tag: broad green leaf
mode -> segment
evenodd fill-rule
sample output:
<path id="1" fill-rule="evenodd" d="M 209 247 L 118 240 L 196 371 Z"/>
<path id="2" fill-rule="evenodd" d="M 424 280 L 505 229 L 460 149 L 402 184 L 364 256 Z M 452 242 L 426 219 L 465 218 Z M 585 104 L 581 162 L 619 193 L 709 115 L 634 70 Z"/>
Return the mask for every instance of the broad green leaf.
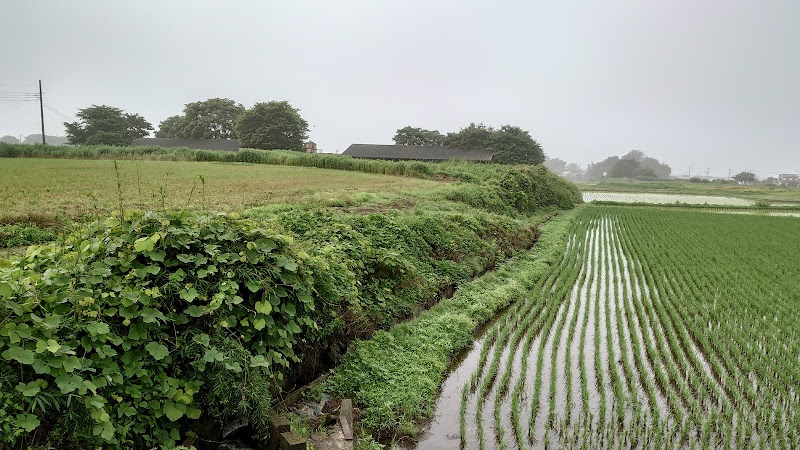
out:
<path id="1" fill-rule="evenodd" d="M 191 302 L 199 296 L 198 292 L 193 287 L 191 288 L 181 290 L 180 294 L 180 298 L 188 302 Z"/>
<path id="2" fill-rule="evenodd" d="M 61 391 L 62 394 L 67 394 L 76 390 L 76 389 L 83 388 L 83 379 L 79 375 L 75 374 L 63 374 L 54 379 L 57 385 Z"/>
<path id="3" fill-rule="evenodd" d="M 165 414 L 170 421 L 176 421 L 183 417 L 186 408 L 185 405 L 175 403 L 170 400 L 166 400 L 162 409 Z"/>
<path id="4" fill-rule="evenodd" d="M 16 388 L 17 391 L 21 392 L 24 396 L 28 397 L 32 397 L 40 392 L 40 386 L 36 381 L 32 381 L 26 384 L 24 383 L 19 383 Z"/>
<path id="5" fill-rule="evenodd" d="M 275 263 L 278 267 L 282 267 L 290 272 L 294 272 L 298 268 L 298 264 L 292 260 L 283 256 L 281 256 L 276 259 L 276 263 Z"/>
<path id="6" fill-rule="evenodd" d="M 195 305 L 191 305 L 183 312 L 193 317 L 200 317 L 204 315 L 206 310 L 206 308 L 199 306 Z"/>
<path id="7" fill-rule="evenodd" d="M 13 346 L 6 350 L 2 354 L 3 358 L 7 360 L 15 360 L 20 363 L 29 365 L 34 363 L 35 355 L 33 351 L 17 346 Z"/>
<path id="8" fill-rule="evenodd" d="M 254 307 L 256 311 L 256 312 L 268 315 L 272 312 L 272 307 L 271 303 L 263 301 L 259 301 L 255 303 Z"/>
<path id="9" fill-rule="evenodd" d="M 221 361 L 225 359 L 224 355 L 218 350 L 215 348 L 208 348 L 203 356 L 203 360 L 208 362 Z"/>
<path id="10" fill-rule="evenodd" d="M 246 287 L 252 292 L 254 293 L 261 289 L 262 287 L 261 283 L 255 280 L 247 280 L 245 283 Z"/>
<path id="11" fill-rule="evenodd" d="M 266 324 L 265 320 L 263 318 L 259 318 L 254 320 L 253 321 L 253 327 L 257 330 L 261 330 L 265 328 Z"/>
<path id="12" fill-rule="evenodd" d="M 196 335 L 193 337 L 193 341 L 206 347 L 208 347 L 210 343 L 210 336 L 204 333 L 200 334 Z"/>
<path id="13" fill-rule="evenodd" d="M 261 355 L 255 355 L 251 360 L 250 366 L 253 367 L 268 367 L 270 366 L 270 362 L 265 356 Z"/>
<path id="14" fill-rule="evenodd" d="M 75 356 L 71 356 L 66 358 L 63 362 L 63 367 L 66 372 L 72 372 L 82 367 L 81 360 Z"/>
<path id="15" fill-rule="evenodd" d="M 46 348 L 49 352 L 54 353 L 58 352 L 61 348 L 62 347 L 58 342 L 53 339 L 48 339 L 47 342 L 47 346 Z"/>
<path id="16" fill-rule="evenodd" d="M 40 425 L 40 421 L 35 415 L 29 414 L 20 414 L 16 416 L 15 426 L 23 429 L 27 432 L 30 433 Z"/>
<path id="17" fill-rule="evenodd" d="M 0 297 L 4 297 L 9 298 L 13 295 L 13 290 L 10 284 L 6 282 L 0 282 Z"/>
<path id="18" fill-rule="evenodd" d="M 225 366 L 228 370 L 231 370 L 236 373 L 241 373 L 242 371 L 241 365 L 237 362 L 227 363 L 226 361 Z"/>
<path id="19" fill-rule="evenodd" d="M 154 250 L 155 241 L 150 238 L 152 237 L 145 237 L 137 239 L 134 243 L 134 250 L 137 252 L 149 252 Z"/>
<path id="20" fill-rule="evenodd" d="M 169 352 L 167 347 L 163 345 L 156 342 L 149 342 L 145 347 L 149 354 L 155 359 L 159 361 L 163 359 L 168 356 Z"/>
<path id="21" fill-rule="evenodd" d="M 93 321 L 86 324 L 86 328 L 93 336 L 100 335 L 104 335 L 110 332 L 109 326 L 105 323 L 97 321 Z"/>

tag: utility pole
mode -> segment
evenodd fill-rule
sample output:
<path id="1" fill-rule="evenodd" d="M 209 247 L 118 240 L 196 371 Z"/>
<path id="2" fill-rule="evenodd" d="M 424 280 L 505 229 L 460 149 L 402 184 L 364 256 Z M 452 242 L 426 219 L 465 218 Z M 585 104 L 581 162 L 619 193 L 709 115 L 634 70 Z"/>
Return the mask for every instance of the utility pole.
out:
<path id="1" fill-rule="evenodd" d="M 706 179 L 707 179 L 711 178 L 709 176 L 710 168 L 707 168 L 706 173 Z"/>
<path id="2" fill-rule="evenodd" d="M 728 179 L 732 178 L 731 177 L 731 173 L 730 175 L 731 170 L 729 167 L 728 172 Z"/>
<path id="3" fill-rule="evenodd" d="M 690 179 L 691 177 L 691 173 L 692 167 L 689 167 L 689 170 L 688 175 Z"/>
<path id="4" fill-rule="evenodd" d="M 41 124 L 42 140 L 42 144 L 45 145 L 46 143 L 45 135 L 44 116 L 43 107 L 42 84 L 40 79 L 39 82 L 39 90 L 40 108 Z"/>

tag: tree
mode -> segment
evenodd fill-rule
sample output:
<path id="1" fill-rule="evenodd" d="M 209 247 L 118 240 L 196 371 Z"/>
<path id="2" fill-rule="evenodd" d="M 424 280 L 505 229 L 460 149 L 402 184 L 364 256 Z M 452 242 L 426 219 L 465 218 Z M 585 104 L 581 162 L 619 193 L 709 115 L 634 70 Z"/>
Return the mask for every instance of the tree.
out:
<path id="1" fill-rule="evenodd" d="M 467 127 L 462 129 L 458 132 L 451 132 L 446 135 L 444 142 L 445 146 L 466 149 L 491 149 L 495 129 L 491 126 L 487 126 L 482 123 L 479 124 L 472 123 Z"/>
<path id="2" fill-rule="evenodd" d="M 543 164 L 550 170 L 558 174 L 562 173 L 566 170 L 567 162 L 562 160 L 558 158 L 551 159 L 547 159 Z"/>
<path id="3" fill-rule="evenodd" d="M 138 114 L 125 113 L 122 109 L 104 105 L 100 106 L 95 105 L 80 110 L 75 116 L 81 120 L 72 123 L 64 122 L 69 143 L 75 145 L 130 145 L 134 139 L 148 136 L 149 132 L 153 130 L 153 126 Z"/>
<path id="4" fill-rule="evenodd" d="M 755 182 L 757 178 L 754 173 L 748 171 L 744 171 L 737 174 L 732 178 L 740 184 L 746 184 L 750 183 Z"/>
<path id="5" fill-rule="evenodd" d="M 655 174 L 652 168 L 643 165 L 635 159 L 623 159 L 618 160 L 608 171 L 608 176 L 614 178 L 634 178 L 638 177 L 655 178 Z"/>
<path id="6" fill-rule="evenodd" d="M 408 126 L 397 130 L 393 140 L 397 145 L 412 145 L 435 146 L 440 146 L 444 144 L 445 136 L 436 130 L 430 130 Z"/>
<path id="7" fill-rule="evenodd" d="M 662 163 L 655 158 L 649 157 L 639 150 L 631 150 L 628 154 L 620 158 L 623 159 L 633 159 L 639 162 L 642 166 L 651 168 L 655 177 L 664 178 L 668 178 L 672 170 L 670 166 L 665 163 Z"/>
<path id="8" fill-rule="evenodd" d="M 0 143 L 13 144 L 18 144 L 20 143 L 19 139 L 13 136 L 9 135 L 5 135 L 5 136 L 0 137 Z"/>
<path id="9" fill-rule="evenodd" d="M 490 149 L 494 152 L 493 162 L 505 164 L 542 164 L 546 158 L 540 144 L 533 139 L 528 132 L 516 126 L 505 125 L 495 132 L 491 142 Z"/>
<path id="10" fill-rule="evenodd" d="M 155 138 L 177 138 L 179 133 L 178 129 L 183 118 L 183 116 L 179 115 L 175 115 L 169 117 L 163 121 L 159 125 L 159 130 L 155 132 Z"/>
<path id="11" fill-rule="evenodd" d="M 462 129 L 456 133 L 448 133 L 444 142 L 446 146 L 467 149 L 486 149 L 492 151 L 494 155 L 492 161 L 505 164 L 540 164 L 544 162 L 545 156 L 540 144 L 533 139 L 528 132 L 516 126 L 505 125 L 498 129 L 482 124 L 471 123 L 468 127 Z"/>
<path id="12" fill-rule="evenodd" d="M 307 137 L 309 128 L 308 122 L 301 117 L 298 109 L 294 108 L 286 101 L 273 101 L 265 103 L 256 103 L 252 108 L 247 110 L 239 116 L 235 123 L 234 130 L 242 147 L 248 147 L 264 149 L 282 149 L 303 151 L 303 142 Z"/>
<path id="13" fill-rule="evenodd" d="M 189 139 L 235 139 L 234 124 L 239 115 L 246 110 L 243 106 L 230 99 L 212 98 L 207 100 L 189 103 L 184 106 L 183 115 L 171 116 L 160 124 L 159 132 L 155 133 L 157 137 L 169 137 Z"/>
<path id="14" fill-rule="evenodd" d="M 620 158 L 616 156 L 610 156 L 604 160 L 597 163 L 590 163 L 587 168 L 587 174 L 588 178 L 601 178 L 605 176 L 610 170 L 619 160 Z"/>
<path id="15" fill-rule="evenodd" d="M 68 143 L 68 139 L 60 136 L 56 136 L 46 135 L 46 144 L 54 146 L 64 145 Z M 32 134 L 25 137 L 22 143 L 25 144 L 29 144 L 33 145 L 42 143 L 42 134 Z"/>

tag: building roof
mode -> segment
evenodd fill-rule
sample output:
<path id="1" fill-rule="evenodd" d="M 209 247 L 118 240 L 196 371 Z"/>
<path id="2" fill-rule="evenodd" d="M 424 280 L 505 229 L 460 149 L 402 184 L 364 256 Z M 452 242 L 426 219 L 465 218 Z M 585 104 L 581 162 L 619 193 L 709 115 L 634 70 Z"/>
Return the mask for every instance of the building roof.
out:
<path id="1" fill-rule="evenodd" d="M 795 179 L 800 178 L 797 174 L 781 174 L 780 173 L 779 178 L 784 179 Z"/>
<path id="2" fill-rule="evenodd" d="M 193 149 L 233 151 L 238 151 L 239 145 L 238 140 L 212 139 L 190 139 L 168 138 L 138 138 L 133 140 L 133 145 L 137 145 L 167 147 L 187 147 Z"/>
<path id="3" fill-rule="evenodd" d="M 393 145 L 351 144 L 342 154 L 358 158 L 397 160 L 463 160 L 487 162 L 492 160 L 493 155 L 490 151 L 483 149 L 464 149 L 439 146 Z"/>

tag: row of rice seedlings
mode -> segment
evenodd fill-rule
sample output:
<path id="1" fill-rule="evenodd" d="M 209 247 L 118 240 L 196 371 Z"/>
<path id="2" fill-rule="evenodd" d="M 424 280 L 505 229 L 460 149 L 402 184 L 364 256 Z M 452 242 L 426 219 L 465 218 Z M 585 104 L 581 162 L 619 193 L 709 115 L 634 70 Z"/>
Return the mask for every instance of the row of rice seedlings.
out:
<path id="1" fill-rule="evenodd" d="M 541 396 L 543 367 L 545 352 L 545 348 L 555 331 L 552 327 L 560 313 L 566 306 L 560 301 L 557 307 L 552 308 L 550 313 L 547 318 L 539 333 L 539 344 L 536 353 L 537 357 L 536 362 L 532 397 L 532 401 L 528 425 L 528 442 L 533 444 L 535 437 L 535 425 L 541 406 Z M 556 294 L 556 299 L 561 298 L 559 294 L 565 295 L 568 287 L 574 283 L 581 269 L 581 265 L 569 265 L 561 268 L 558 279 L 560 288 Z M 581 229 L 587 234 L 592 222 L 588 221 L 580 223 L 585 227 Z M 547 429 L 545 426 L 544 441 L 549 443 L 549 435 L 546 431 Z M 581 257 L 581 261 L 589 256 L 584 251 Z"/>
<path id="2" fill-rule="evenodd" d="M 649 264 L 642 267 L 643 276 L 651 289 L 651 296 L 645 303 L 645 309 L 653 324 L 656 331 L 657 340 L 661 347 L 663 355 L 667 358 L 666 366 L 668 378 L 672 381 L 672 385 L 680 393 L 683 404 L 687 408 L 688 415 L 686 423 L 681 429 L 681 441 L 688 441 L 688 434 L 691 429 L 697 429 L 703 416 L 698 398 L 701 392 L 694 377 L 688 377 L 695 374 L 688 370 L 688 365 L 677 341 L 670 332 L 671 328 L 665 325 L 655 305 L 662 303 L 662 296 L 656 281 L 651 273 Z M 691 387 L 696 387 L 693 392 Z"/>
<path id="3" fill-rule="evenodd" d="M 614 306 L 616 322 L 617 340 L 620 347 L 620 355 L 623 367 L 623 373 L 628 386 L 628 392 L 630 396 L 630 403 L 633 407 L 631 414 L 633 425 L 643 416 L 643 406 L 639 398 L 639 389 L 643 386 L 630 360 L 631 351 L 628 346 L 628 337 L 625 333 L 629 326 L 622 312 L 624 308 L 625 299 L 631 295 L 629 278 L 623 275 L 622 261 L 624 261 L 624 256 L 621 251 L 619 241 L 619 224 L 616 216 L 613 221 L 611 247 L 614 277 L 618 287 Z"/>
<path id="4" fill-rule="evenodd" d="M 562 336 L 567 320 L 573 313 L 578 300 L 572 293 L 574 293 L 576 284 L 573 279 L 571 283 L 565 283 L 561 294 L 564 298 L 559 319 L 551 339 L 550 364 L 548 400 L 548 412 L 545 424 L 545 439 L 549 442 L 549 429 L 551 429 L 555 421 L 556 399 L 556 391 L 558 351 L 559 346 L 562 345 Z M 585 276 L 585 272 L 581 270 L 582 276 Z"/>
<path id="5" fill-rule="evenodd" d="M 634 364 L 639 375 L 640 382 L 644 387 L 650 408 L 649 412 L 654 426 L 660 421 L 660 407 L 659 398 L 663 399 L 656 386 L 654 372 L 647 359 L 643 347 L 643 331 L 634 317 L 633 308 L 633 297 L 641 294 L 639 282 L 634 273 L 634 263 L 625 254 L 621 253 L 626 275 L 626 285 L 630 286 L 630 291 L 625 294 L 623 300 L 623 314 L 631 344 L 633 352 Z M 618 239 L 618 245 L 621 245 Z"/>
<path id="6" fill-rule="evenodd" d="M 666 400 L 668 411 L 667 419 L 679 423 L 683 423 L 683 406 L 680 399 L 671 385 L 668 377 L 663 366 L 666 360 L 658 350 L 655 343 L 655 333 L 642 305 L 647 294 L 640 289 L 637 295 L 632 296 L 632 311 L 639 327 L 642 331 L 643 345 L 648 362 L 654 376 L 656 386 Z M 633 262 L 633 274 L 640 286 L 645 284 L 644 278 L 641 274 L 641 266 L 630 252 L 628 253 Z M 654 333 L 652 337 L 644 330 L 649 330 Z"/>
<path id="7" fill-rule="evenodd" d="M 616 422 L 620 428 L 624 426 L 625 406 L 626 398 L 624 389 L 618 368 L 614 342 L 614 334 L 612 330 L 616 327 L 616 323 L 612 324 L 611 304 L 617 302 L 611 297 L 617 294 L 616 290 L 611 288 L 617 284 L 613 269 L 612 254 L 611 250 L 613 239 L 610 219 L 607 215 L 604 219 L 604 244 L 603 249 L 604 253 L 605 291 L 605 303 L 604 308 L 607 358 L 611 384 L 611 391 L 613 395 L 612 411 L 611 412 L 612 422 Z"/>

